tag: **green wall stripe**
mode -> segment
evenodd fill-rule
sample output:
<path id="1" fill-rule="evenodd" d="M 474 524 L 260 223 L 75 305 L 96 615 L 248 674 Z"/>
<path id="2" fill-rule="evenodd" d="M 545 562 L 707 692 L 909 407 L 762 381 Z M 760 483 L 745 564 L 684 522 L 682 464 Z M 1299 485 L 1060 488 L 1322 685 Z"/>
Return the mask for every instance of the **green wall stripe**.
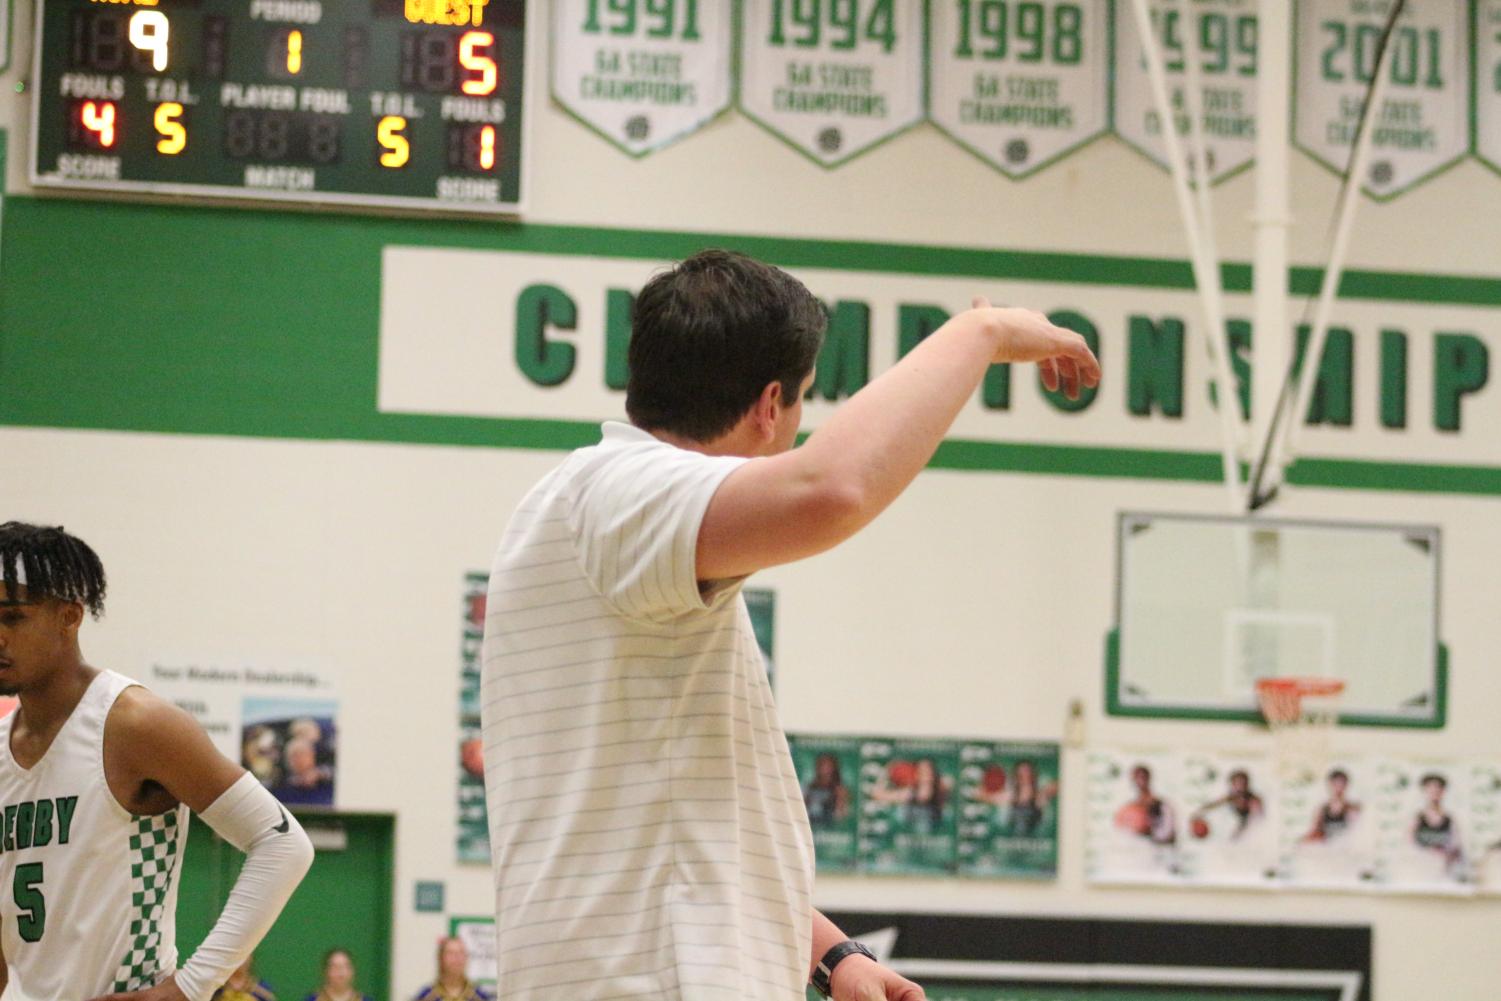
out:
<path id="1" fill-rule="evenodd" d="M 598 423 L 539 419 L 503 419 L 383 414 L 356 433 L 335 435 L 236 430 L 230 426 L 188 428 L 151 420 L 103 425 L 85 422 L 32 425 L 22 421 L 0 420 L 1 425 L 179 434 L 201 434 L 271 438 L 365 441 L 404 444 L 566 451 L 598 442 Z M 1209 483 L 1221 482 L 1219 453 L 1031 444 L 949 439 L 943 443 L 929 465 L 932 469 Z M 1324 488 L 1501 496 L 1501 467 L 1440 465 L 1308 458 L 1290 468 L 1287 478 L 1294 485 Z"/>
<path id="2" fill-rule="evenodd" d="M 707 244 L 729 245 L 788 266 L 1168 289 L 1192 288 L 1188 264 L 1169 260 L 704 234 L 261 211 L 14 197 L 6 199 L 0 246 L 0 379 L 6 387 L 0 425 L 563 450 L 593 442 L 598 431 L 592 422 L 386 414 L 376 412 L 381 252 L 389 244 L 659 260 L 681 257 Z M 935 468 L 1215 483 L 1220 466 L 1217 453 L 949 440 L 932 460 Z M 1290 481 L 1300 485 L 1501 495 L 1501 467 L 1305 459 L 1290 470 Z M 1501 305 L 1501 280 L 1356 271 L 1345 275 L 1347 293 L 1388 300 Z M 1249 289 L 1249 267 L 1225 266 L 1227 288 Z M 1317 288 L 1317 269 L 1298 269 L 1291 278 L 1296 292 Z"/>

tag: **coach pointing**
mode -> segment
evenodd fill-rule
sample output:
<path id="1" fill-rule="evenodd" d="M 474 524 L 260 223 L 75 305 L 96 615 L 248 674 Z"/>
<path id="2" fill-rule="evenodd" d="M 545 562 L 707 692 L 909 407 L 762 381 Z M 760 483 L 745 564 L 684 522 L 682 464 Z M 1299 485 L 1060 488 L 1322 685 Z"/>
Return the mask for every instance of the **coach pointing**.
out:
<path id="1" fill-rule="evenodd" d="M 804 803 L 739 588 L 749 573 L 822 553 L 858 532 L 895 499 L 923 468 L 992 363 L 1038 362 L 1048 388 L 1096 386 L 1100 368 L 1081 337 L 1028 310 L 992 308 L 978 299 L 848 402 L 800 448 L 792 449 L 827 319 L 820 303 L 789 274 L 740 255 L 708 250 L 651 279 L 634 311 L 626 423 L 605 423 L 600 444 L 573 452 L 525 496 L 504 530 L 489 582 L 482 693 L 486 776 L 496 891 L 499 994 L 513 1001 L 726 1001 L 802 999 L 807 982 L 840 1001 L 922 1001 L 922 989 L 879 964 L 812 907 L 813 849 Z"/>

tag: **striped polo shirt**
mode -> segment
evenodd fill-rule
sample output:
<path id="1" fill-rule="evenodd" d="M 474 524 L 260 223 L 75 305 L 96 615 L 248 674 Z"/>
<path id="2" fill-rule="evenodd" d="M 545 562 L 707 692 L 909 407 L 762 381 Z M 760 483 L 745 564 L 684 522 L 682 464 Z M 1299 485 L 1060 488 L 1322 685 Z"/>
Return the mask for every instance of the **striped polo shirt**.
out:
<path id="1" fill-rule="evenodd" d="M 524 498 L 506 529 L 493 564 L 488 593 L 482 690 L 486 784 L 496 892 L 499 995 L 513 1001 L 743 1001 L 747 999 L 803 1000 L 811 947 L 812 839 L 800 790 L 737 579 L 702 588 L 695 570 L 697 533 L 713 493 L 744 458 L 713 457 L 675 447 L 627 424 L 609 422 L 598 445 L 575 451 Z"/>

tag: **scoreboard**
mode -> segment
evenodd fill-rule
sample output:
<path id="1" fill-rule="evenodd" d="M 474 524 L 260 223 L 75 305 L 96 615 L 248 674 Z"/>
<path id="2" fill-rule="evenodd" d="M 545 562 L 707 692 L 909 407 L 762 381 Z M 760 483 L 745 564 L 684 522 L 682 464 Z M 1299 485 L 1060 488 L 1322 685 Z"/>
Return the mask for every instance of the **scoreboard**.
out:
<path id="1" fill-rule="evenodd" d="M 37 20 L 31 180 L 36 186 L 154 194 L 244 198 L 481 213 L 515 213 L 522 203 L 527 0 L 40 0 Z"/>

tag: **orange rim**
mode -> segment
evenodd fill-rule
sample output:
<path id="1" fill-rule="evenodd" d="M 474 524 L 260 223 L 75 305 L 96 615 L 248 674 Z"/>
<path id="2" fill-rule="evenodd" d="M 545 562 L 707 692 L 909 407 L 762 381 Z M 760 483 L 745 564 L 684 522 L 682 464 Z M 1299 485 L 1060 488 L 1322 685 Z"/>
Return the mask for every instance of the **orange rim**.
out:
<path id="1" fill-rule="evenodd" d="M 1330 678 L 1306 677 L 1275 677 L 1256 680 L 1257 691 L 1268 695 L 1331 696 L 1342 693 L 1347 684 L 1342 680 Z"/>

